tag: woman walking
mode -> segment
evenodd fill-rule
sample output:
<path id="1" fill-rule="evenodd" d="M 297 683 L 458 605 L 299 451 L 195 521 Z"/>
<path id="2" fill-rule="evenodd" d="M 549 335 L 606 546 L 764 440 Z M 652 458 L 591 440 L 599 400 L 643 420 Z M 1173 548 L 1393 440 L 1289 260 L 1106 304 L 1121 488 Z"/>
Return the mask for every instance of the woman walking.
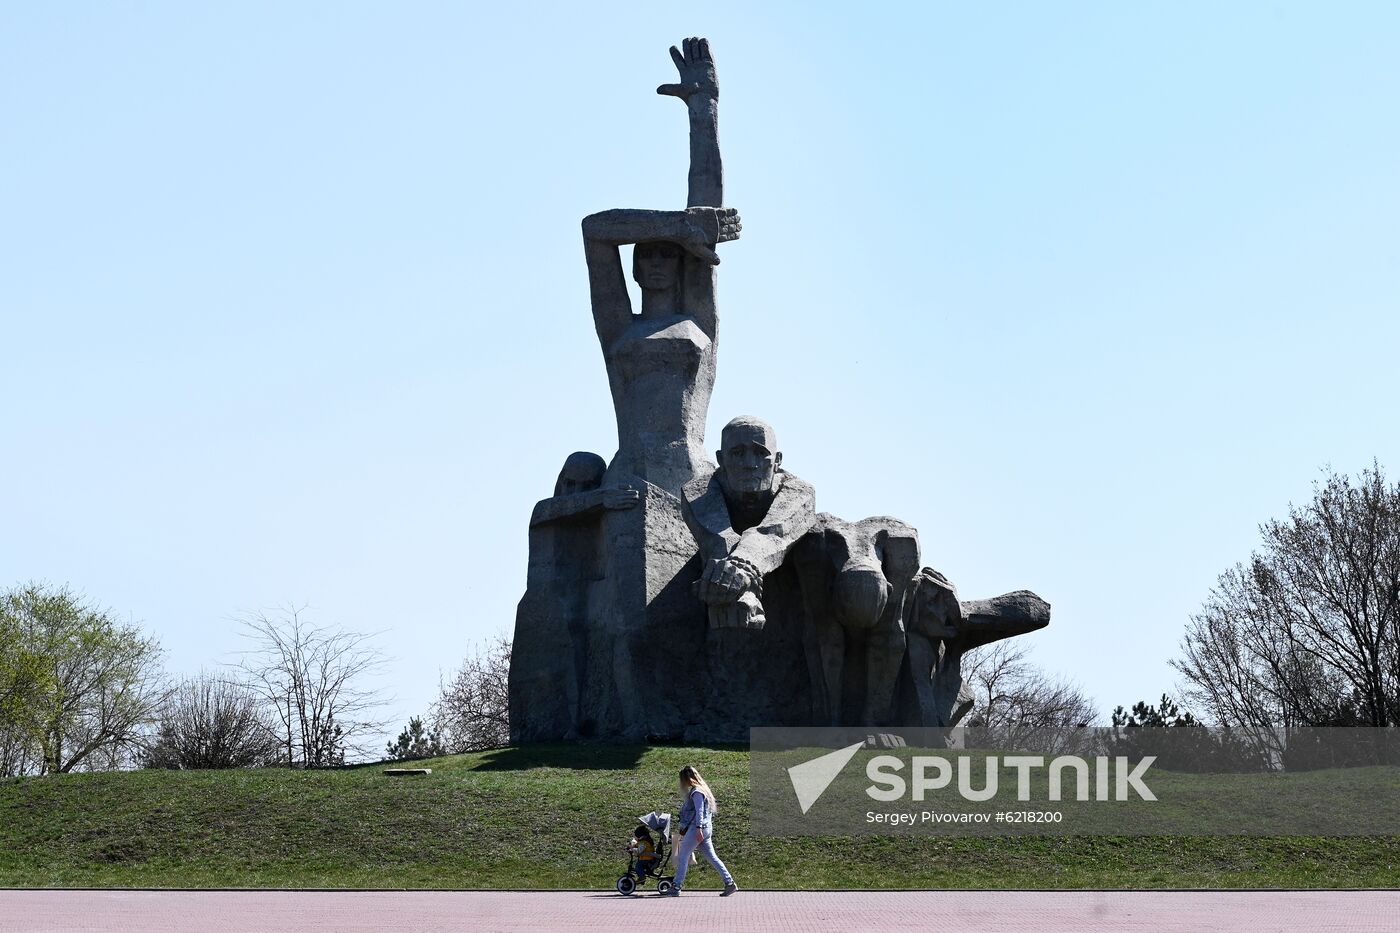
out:
<path id="1" fill-rule="evenodd" d="M 681 892 L 693 854 L 699 850 L 720 875 L 724 882 L 724 889 L 721 896 L 729 896 L 737 891 L 738 887 L 730 873 L 715 851 L 713 844 L 713 816 L 717 811 L 715 797 L 708 784 L 693 766 L 686 766 L 679 771 L 679 784 L 683 799 L 678 819 L 681 837 L 677 850 L 677 867 L 673 885 L 667 896 L 678 896 Z"/>

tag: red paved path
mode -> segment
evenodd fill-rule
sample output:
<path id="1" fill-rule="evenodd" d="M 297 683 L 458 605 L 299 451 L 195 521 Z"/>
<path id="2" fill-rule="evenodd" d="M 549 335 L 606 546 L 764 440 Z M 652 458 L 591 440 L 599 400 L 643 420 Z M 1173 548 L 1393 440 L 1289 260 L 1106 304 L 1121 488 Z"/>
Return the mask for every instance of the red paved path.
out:
<path id="1" fill-rule="evenodd" d="M 4 933 L 63 931 L 140 931 L 144 933 L 264 933 L 268 931 L 312 931 L 438 933 L 442 931 L 548 931 L 556 929 L 599 931 L 800 931 L 942 930 L 969 933 L 988 931 L 1125 931 L 1149 933 L 1205 933 L 1209 931 L 1400 931 L 1400 892 L 742 892 L 726 900 L 707 890 L 672 899 L 573 892 L 212 892 L 0 891 L 0 930 Z"/>

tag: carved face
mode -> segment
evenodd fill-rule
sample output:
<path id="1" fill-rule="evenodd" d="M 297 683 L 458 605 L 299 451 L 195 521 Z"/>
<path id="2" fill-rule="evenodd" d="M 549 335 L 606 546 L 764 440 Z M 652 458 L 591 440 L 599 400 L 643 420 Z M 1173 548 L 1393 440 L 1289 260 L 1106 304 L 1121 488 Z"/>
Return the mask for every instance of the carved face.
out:
<path id="1" fill-rule="evenodd" d="M 577 452 L 568 457 L 560 472 L 556 484 L 554 495 L 558 496 L 590 491 L 600 487 L 606 468 L 606 463 L 596 454 L 585 452 Z"/>
<path id="2" fill-rule="evenodd" d="M 678 279 L 681 259 L 681 249 L 673 243 L 661 241 L 638 243 L 634 248 L 634 278 L 643 289 L 667 290 L 673 287 Z"/>
<path id="3" fill-rule="evenodd" d="M 929 637 L 942 638 L 954 638 L 958 633 L 957 626 L 961 619 L 956 590 L 941 574 L 926 568 L 916 577 L 917 593 L 912 624 L 914 628 Z"/>
<path id="4" fill-rule="evenodd" d="M 725 472 L 726 485 L 733 491 L 740 493 L 759 493 L 772 491 L 776 471 L 781 462 L 781 453 L 775 450 L 777 437 L 771 427 L 755 419 L 736 419 L 725 427 L 722 434 L 722 448 L 716 453 L 720 466 Z"/>

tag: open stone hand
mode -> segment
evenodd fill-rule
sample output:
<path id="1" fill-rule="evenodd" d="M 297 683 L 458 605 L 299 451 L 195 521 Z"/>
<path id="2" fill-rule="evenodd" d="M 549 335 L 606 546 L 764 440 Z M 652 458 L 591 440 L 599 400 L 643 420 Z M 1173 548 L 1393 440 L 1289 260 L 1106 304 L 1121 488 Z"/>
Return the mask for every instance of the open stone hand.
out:
<path id="1" fill-rule="evenodd" d="M 686 209 L 691 221 L 699 224 L 708 242 L 715 243 L 726 242 L 739 239 L 742 225 L 737 209 L 731 208 L 694 207 Z"/>
<path id="2" fill-rule="evenodd" d="M 603 490 L 603 504 L 605 508 L 615 510 L 628 509 L 636 506 L 640 499 L 640 494 L 637 489 L 627 486 L 622 486 L 614 488 L 607 488 Z"/>
<path id="3" fill-rule="evenodd" d="M 719 243 L 739 239 L 742 224 L 737 210 L 732 208 L 694 207 L 685 210 L 691 235 L 680 244 L 690 253 L 713 265 L 717 265 L 720 260 L 713 247 Z"/>
<path id="4" fill-rule="evenodd" d="M 719 92 L 715 64 L 707 39 L 691 37 L 683 40 L 681 50 L 672 45 L 670 53 L 679 73 L 679 83 L 662 85 L 657 88 L 658 94 L 678 97 L 688 102 L 698 93 L 716 99 Z"/>

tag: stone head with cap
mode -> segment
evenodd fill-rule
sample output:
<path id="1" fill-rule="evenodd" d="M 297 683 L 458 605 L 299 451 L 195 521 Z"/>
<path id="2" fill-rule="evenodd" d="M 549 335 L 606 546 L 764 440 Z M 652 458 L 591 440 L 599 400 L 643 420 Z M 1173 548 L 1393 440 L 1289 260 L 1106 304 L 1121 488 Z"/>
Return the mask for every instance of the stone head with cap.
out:
<path id="1" fill-rule="evenodd" d="M 745 496 L 773 491 L 777 471 L 781 465 L 782 455 L 777 448 L 776 433 L 772 426 L 761 419 L 749 415 L 733 418 L 722 430 L 721 449 L 717 451 L 717 461 L 724 475 L 725 486 L 731 491 Z"/>

